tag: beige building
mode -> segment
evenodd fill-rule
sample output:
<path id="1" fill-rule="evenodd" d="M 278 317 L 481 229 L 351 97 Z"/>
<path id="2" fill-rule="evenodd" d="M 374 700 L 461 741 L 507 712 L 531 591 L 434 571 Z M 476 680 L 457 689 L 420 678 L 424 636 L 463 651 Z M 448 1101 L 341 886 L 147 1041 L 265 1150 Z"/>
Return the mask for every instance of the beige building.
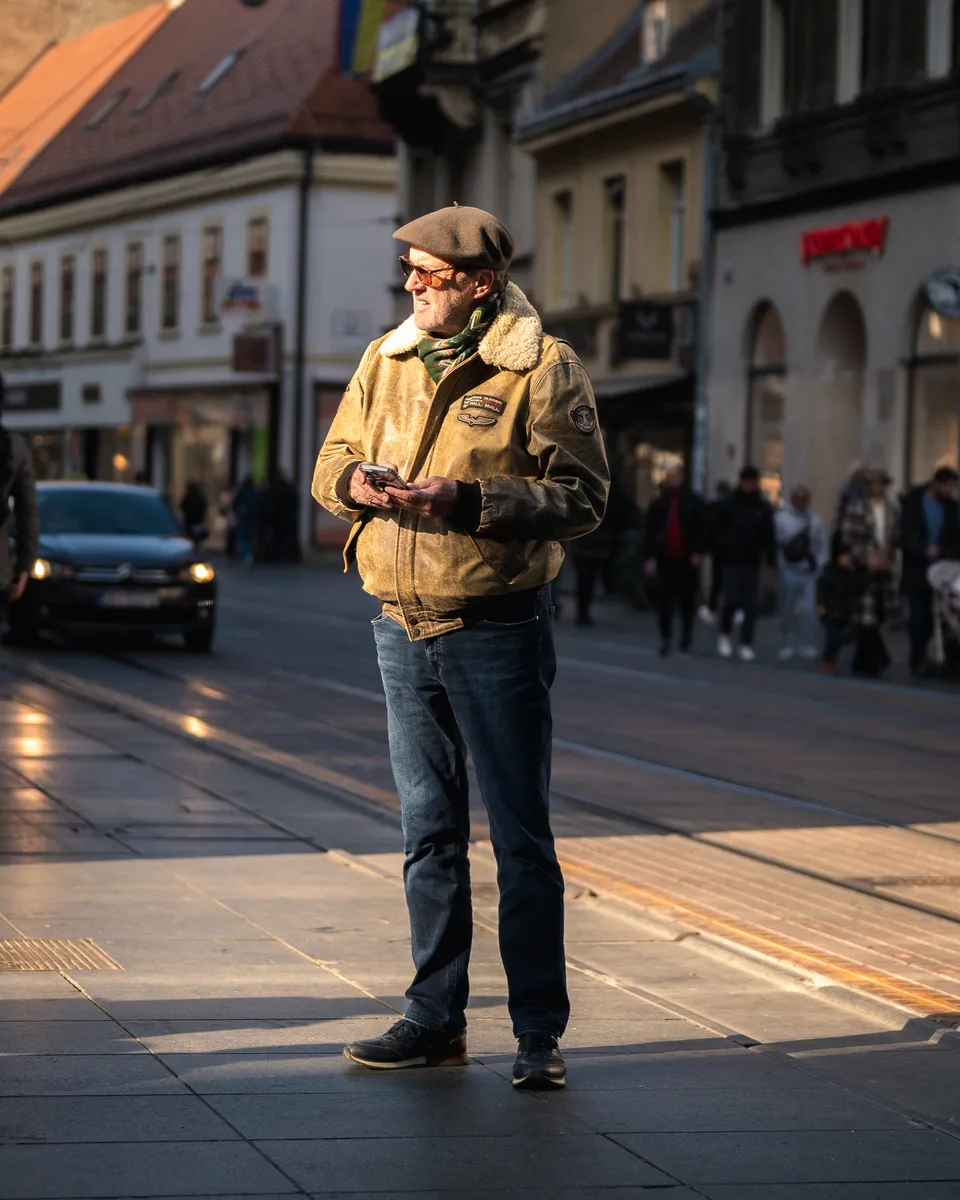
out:
<path id="1" fill-rule="evenodd" d="M 697 298 L 704 244 L 705 170 L 709 170 L 709 120 L 715 88 L 715 8 L 705 0 L 650 0 L 622 5 L 618 28 L 597 50 L 571 71 L 570 48 L 594 19 L 592 6 L 569 6 L 568 21 L 549 23 L 544 44 L 544 77 L 553 84 L 538 107 L 519 127 L 519 143 L 536 161 L 536 249 L 533 290 L 548 329 L 571 342 L 590 370 L 609 447 L 620 479 L 638 505 L 644 506 L 655 491 L 666 456 L 692 454 L 697 360 Z M 562 78 L 552 67 L 555 56 L 569 69 Z"/>

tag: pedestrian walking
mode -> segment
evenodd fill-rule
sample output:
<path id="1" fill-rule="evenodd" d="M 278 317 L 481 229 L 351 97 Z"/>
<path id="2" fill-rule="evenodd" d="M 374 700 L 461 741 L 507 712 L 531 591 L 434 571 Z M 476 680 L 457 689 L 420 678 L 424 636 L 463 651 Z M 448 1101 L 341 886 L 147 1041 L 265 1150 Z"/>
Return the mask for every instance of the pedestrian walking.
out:
<path id="1" fill-rule="evenodd" d="M 192 481 L 188 484 L 180 505 L 183 533 L 198 547 L 207 538 L 209 533 L 206 522 L 208 506 L 207 498 L 197 483 Z"/>
<path id="2" fill-rule="evenodd" d="M 729 497 L 731 490 L 730 484 L 724 480 L 717 483 L 713 496 L 707 504 L 708 549 L 710 558 L 710 584 L 706 603 L 700 606 L 698 613 L 699 618 L 704 624 L 713 625 L 716 621 L 722 593 L 723 565 L 722 552 L 715 535 L 716 516 L 720 505 Z"/>
<path id="3" fill-rule="evenodd" d="M 415 970 L 403 1018 L 378 1037 L 352 1043 L 343 1052 L 351 1060 L 375 1069 L 466 1062 L 465 1018 L 472 925 L 468 854 L 467 753 L 477 772 L 498 865 L 500 948 L 508 983 L 508 1005 L 518 1046 L 512 1081 L 521 1088 L 562 1086 L 567 1071 L 558 1046 L 570 1013 L 564 969 L 563 884 L 547 810 L 551 747 L 550 687 L 556 670 L 549 588 L 563 558 L 559 543 L 593 531 L 602 518 L 610 480 L 589 377 L 569 345 L 543 333 L 540 318 L 519 289 L 506 280 L 515 242 L 499 220 L 481 209 L 453 206 L 416 219 L 393 234 L 412 248 L 401 260 L 414 313 L 403 325 L 367 348 L 316 461 L 312 495 L 329 511 L 352 523 L 345 553 L 384 608 L 373 626 L 386 699 L 391 762 L 402 809 L 405 857 L 404 876 Z"/>
<path id="4" fill-rule="evenodd" d="M 21 599 L 29 581 L 31 568 L 37 556 L 39 535 L 38 499 L 34 469 L 29 449 L 21 435 L 7 429 L 2 422 L 6 392 L 4 378 L 0 374 L 0 628 L 4 623 L 9 605 L 15 604 Z"/>
<path id="5" fill-rule="evenodd" d="M 816 597 L 817 613 L 824 625 L 824 643 L 821 664 L 822 673 L 836 676 L 839 654 L 844 644 L 855 636 L 854 628 L 860 609 L 860 602 L 865 583 L 865 572 L 855 567 L 850 547 L 843 542 L 838 533 L 831 539 L 831 553 L 829 561 L 816 582 Z"/>
<path id="6" fill-rule="evenodd" d="M 699 586 L 699 570 L 707 544 L 707 512 L 702 497 L 687 486 L 682 461 L 670 460 L 666 465 L 666 473 L 658 496 L 648 507 L 645 539 L 646 573 L 657 578 L 657 602 L 661 657 L 666 657 L 671 652 L 674 615 L 679 608 L 681 624 L 680 649 L 685 653 L 691 649 Z"/>
<path id="7" fill-rule="evenodd" d="M 909 609 L 908 632 L 910 644 L 909 664 L 912 674 L 922 674 L 927 666 L 927 648 L 933 633 L 933 591 L 928 580 L 928 570 L 936 561 L 960 559 L 960 509 L 956 500 L 958 472 L 950 466 L 942 466 L 935 471 L 929 482 L 913 488 L 903 500 L 900 519 L 900 542 L 902 557 L 902 592 L 906 597 Z"/>
<path id="8" fill-rule="evenodd" d="M 775 529 L 777 542 L 779 609 L 781 640 L 779 655 L 781 661 L 789 660 L 797 653 L 806 658 L 815 659 L 820 655 L 817 646 L 816 582 L 829 557 L 829 549 L 822 518 L 811 509 L 811 492 L 805 485 L 793 488 L 788 503 L 775 514 Z"/>
<path id="9" fill-rule="evenodd" d="M 237 519 L 235 542 L 237 552 L 244 560 L 248 567 L 253 565 L 257 543 L 260 506 L 260 494 L 252 475 L 247 474 L 238 488 L 233 501 L 233 508 Z"/>
<path id="10" fill-rule="evenodd" d="M 761 492 L 759 470 L 748 464 L 739 473 L 738 485 L 716 511 L 715 535 L 723 560 L 723 597 L 718 652 L 722 658 L 730 658 L 734 652 L 732 637 L 736 614 L 742 612 L 738 656 L 742 661 L 751 662 L 755 659 L 753 644 L 763 566 L 776 567 L 776 549 L 773 510 Z"/>
<path id="11" fill-rule="evenodd" d="M 855 672 L 870 676 L 878 676 L 891 662 L 883 636 L 883 629 L 897 611 L 899 604 L 896 565 L 899 536 L 899 513 L 887 493 L 891 478 L 884 468 L 864 468 L 865 495 L 847 502 L 840 532 L 841 539 L 850 549 L 854 566 L 864 572 L 865 577 L 856 624 Z"/>

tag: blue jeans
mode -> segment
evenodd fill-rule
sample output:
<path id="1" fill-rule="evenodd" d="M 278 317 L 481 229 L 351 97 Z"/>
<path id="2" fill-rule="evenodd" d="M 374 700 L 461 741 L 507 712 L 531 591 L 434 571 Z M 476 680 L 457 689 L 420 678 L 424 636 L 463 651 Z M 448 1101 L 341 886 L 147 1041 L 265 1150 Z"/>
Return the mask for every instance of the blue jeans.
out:
<path id="1" fill-rule="evenodd" d="M 794 645 L 794 636 L 797 623 L 797 610 L 799 606 L 799 644 L 806 646 L 816 645 L 818 629 L 818 620 L 816 612 L 816 596 L 817 576 L 811 572 L 793 572 L 781 566 L 779 582 L 779 607 L 781 644 L 785 647 Z"/>
<path id="2" fill-rule="evenodd" d="M 472 937 L 472 907 L 468 856 L 469 818 L 466 754 L 471 755 L 487 812 L 498 873 L 500 951 L 508 983 L 508 1004 L 515 1035 L 533 1031 L 562 1035 L 569 1015 L 563 940 L 563 881 L 550 826 L 548 804 L 552 726 L 549 693 L 556 667 L 549 587 L 537 596 L 538 616 L 512 625 L 482 621 L 461 630 L 413 643 L 390 617 L 375 618 L 374 629 L 387 706 L 391 764 L 401 802 L 405 857 L 404 874 L 415 974 L 407 993 L 406 1018 L 432 1030 L 463 1030 L 469 992 L 468 969 Z"/>

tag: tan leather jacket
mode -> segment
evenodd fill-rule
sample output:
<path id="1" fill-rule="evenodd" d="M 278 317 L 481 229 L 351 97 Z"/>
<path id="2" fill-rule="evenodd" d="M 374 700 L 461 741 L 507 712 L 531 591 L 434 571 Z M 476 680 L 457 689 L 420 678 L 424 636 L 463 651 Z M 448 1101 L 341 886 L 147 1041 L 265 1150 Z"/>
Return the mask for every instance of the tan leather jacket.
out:
<path id="1" fill-rule="evenodd" d="M 355 556 L 366 590 L 383 601 L 386 614 L 403 624 L 413 641 L 462 627 L 462 615 L 472 599 L 538 587 L 554 579 L 564 556 L 558 543 L 592 532 L 602 518 L 609 486 L 609 475 L 589 377 L 568 344 L 543 334 L 540 320 L 521 291 L 510 283 L 502 308 L 475 355 L 434 384 L 415 350 L 421 334 L 412 319 L 369 346 L 345 394 L 317 460 L 311 494 L 331 513 L 353 523 L 344 552 L 345 569 Z M 450 520 L 391 510 L 353 508 L 347 489 L 350 471 L 360 461 L 391 462 L 409 482 L 435 474 L 480 486 L 479 519 L 471 530 Z"/>

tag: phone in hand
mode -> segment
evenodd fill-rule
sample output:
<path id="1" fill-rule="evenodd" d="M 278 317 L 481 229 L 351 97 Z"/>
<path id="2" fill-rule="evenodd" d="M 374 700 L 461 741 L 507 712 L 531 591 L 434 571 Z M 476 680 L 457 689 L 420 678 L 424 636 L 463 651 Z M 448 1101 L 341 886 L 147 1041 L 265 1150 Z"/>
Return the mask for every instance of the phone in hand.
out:
<path id="1" fill-rule="evenodd" d="M 363 473 L 365 479 L 371 486 L 380 491 L 385 490 L 388 486 L 401 490 L 408 490 L 408 485 L 400 476 L 394 468 L 374 463 L 361 462 L 358 469 Z"/>

